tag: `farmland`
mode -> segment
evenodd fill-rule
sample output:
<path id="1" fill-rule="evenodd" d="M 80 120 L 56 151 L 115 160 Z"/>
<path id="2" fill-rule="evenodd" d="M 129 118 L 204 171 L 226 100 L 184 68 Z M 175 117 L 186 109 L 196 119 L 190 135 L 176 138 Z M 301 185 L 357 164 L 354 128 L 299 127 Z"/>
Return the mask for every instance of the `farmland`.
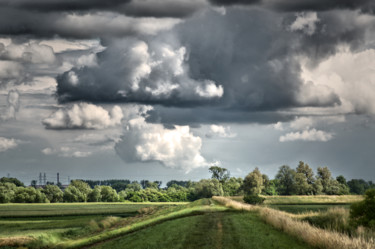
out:
<path id="1" fill-rule="evenodd" d="M 318 246 L 312 244 L 266 220 L 264 214 L 268 209 L 263 207 L 247 205 L 237 202 L 232 206 L 227 204 L 228 198 L 218 199 L 203 199 L 189 203 L 116 203 L 32 204 L 10 204 L 0 205 L 0 248 L 17 248 L 21 246 L 28 248 L 172 248 L 316 248 L 331 248 Z M 291 219 L 286 213 L 275 210 L 273 216 L 285 217 Z"/>

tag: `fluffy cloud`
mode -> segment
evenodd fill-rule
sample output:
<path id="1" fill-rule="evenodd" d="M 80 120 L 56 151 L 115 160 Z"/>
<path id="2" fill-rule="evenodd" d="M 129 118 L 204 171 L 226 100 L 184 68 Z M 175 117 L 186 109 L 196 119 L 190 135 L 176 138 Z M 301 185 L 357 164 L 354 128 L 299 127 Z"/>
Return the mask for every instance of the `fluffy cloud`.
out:
<path id="1" fill-rule="evenodd" d="M 118 106 L 114 106 L 112 110 L 108 111 L 101 107 L 92 104 L 82 103 L 79 104 L 75 104 L 69 108 L 61 109 L 55 112 L 49 117 L 43 120 L 42 124 L 43 123 L 47 129 L 102 129 L 115 126 L 120 124 L 123 117 L 122 109 Z"/>
<path id="2" fill-rule="evenodd" d="M 292 23 L 290 27 L 291 31 L 302 31 L 307 34 L 309 35 L 313 35 L 315 31 L 316 27 L 316 23 L 319 22 L 319 19 L 316 12 L 309 12 L 305 13 L 301 13 L 297 14 L 297 16 L 296 20 Z"/>
<path id="3" fill-rule="evenodd" d="M 287 134 L 280 137 L 279 140 L 280 142 L 284 142 L 300 140 L 305 141 L 320 141 L 325 142 L 330 140 L 333 138 L 333 134 L 319 130 L 313 129 L 309 129 L 311 130 L 305 130 L 301 132 L 293 132 L 287 133 Z"/>
<path id="4" fill-rule="evenodd" d="M 303 67 L 302 77 L 306 80 L 313 82 L 317 86 L 329 88 L 339 96 L 343 104 L 339 111 L 343 113 L 348 113 L 353 112 L 360 113 L 375 114 L 375 102 L 373 101 L 375 97 L 375 73 L 373 69 L 375 66 L 375 49 L 369 49 L 356 53 L 344 48 L 340 52 L 330 57 L 322 62 L 315 68 Z"/>
<path id="5" fill-rule="evenodd" d="M 4 137 L 0 137 L 0 152 L 8 151 L 6 150 L 12 149 L 18 146 L 17 141 L 14 139 L 9 139 Z"/>
<path id="6" fill-rule="evenodd" d="M 16 60 L 24 62 L 37 63 L 35 64 L 42 63 L 53 63 L 56 58 L 53 49 L 49 46 L 34 42 L 32 43 L 17 44 L 11 43 L 6 46 L 2 43 L 0 43 L 0 59 L 11 60 Z"/>
<path id="7" fill-rule="evenodd" d="M 166 129 L 160 124 L 154 124 L 146 123 L 144 117 L 139 117 L 129 121 L 122 139 L 116 145 L 115 150 L 121 158 L 128 162 L 134 162 L 138 161 L 142 162 L 155 161 L 160 163 L 165 166 L 170 168 L 181 169 L 188 172 L 195 168 L 208 166 L 209 164 L 200 153 L 202 142 L 201 138 L 193 135 L 188 126 L 176 126 L 172 129 Z"/>
<path id="8" fill-rule="evenodd" d="M 237 136 L 237 134 L 231 132 L 230 128 L 228 125 L 227 127 L 219 125 L 210 125 L 208 133 L 207 132 L 206 137 L 216 137 L 214 136 L 225 138 L 232 138 Z"/>
<path id="9" fill-rule="evenodd" d="M 117 40 L 113 43 L 103 52 L 98 55 L 99 59 L 97 68 L 75 68 L 61 75 L 57 78 L 58 84 L 58 92 L 59 100 L 63 102 L 72 100 L 109 101 L 141 102 L 148 103 L 160 103 L 166 105 L 182 105 L 195 102 L 206 102 L 223 96 L 224 90 L 222 86 L 217 86 L 212 80 L 196 80 L 189 77 L 189 66 L 185 63 L 186 55 L 186 51 L 185 47 L 176 47 L 166 43 L 160 42 L 148 42 L 131 39 Z"/>

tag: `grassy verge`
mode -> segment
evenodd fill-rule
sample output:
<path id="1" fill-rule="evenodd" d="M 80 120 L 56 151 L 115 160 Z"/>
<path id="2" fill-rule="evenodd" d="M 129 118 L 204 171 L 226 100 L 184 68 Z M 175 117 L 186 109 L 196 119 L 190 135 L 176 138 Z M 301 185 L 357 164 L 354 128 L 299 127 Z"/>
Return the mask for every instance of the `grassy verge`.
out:
<path id="1" fill-rule="evenodd" d="M 223 211 L 228 209 L 222 206 L 208 205 L 193 205 L 185 208 L 174 210 L 170 210 L 169 212 L 159 213 L 150 216 L 145 219 L 136 222 L 119 228 L 101 233 L 97 235 L 92 236 L 76 240 L 60 243 L 55 246 L 58 248 L 78 248 L 103 241 L 118 237 L 141 229 L 146 227 L 170 220 L 188 216 L 196 215 L 201 214 L 208 212 Z"/>
<path id="2" fill-rule="evenodd" d="M 153 206 L 174 206 L 187 204 L 180 202 L 172 202 L 154 203 L 150 202 L 138 203 L 121 202 L 119 203 L 61 203 L 39 204 L 0 204 L 0 218 L 17 218 L 24 217 L 26 218 L 35 217 L 71 216 L 75 215 L 79 216 L 86 215 L 119 215 L 133 213 L 142 208 Z"/>
<path id="3" fill-rule="evenodd" d="M 272 209 L 265 207 L 255 206 L 237 202 L 225 197 L 214 197 L 213 199 L 221 203 L 226 206 L 239 210 L 257 211 L 265 222 L 286 233 L 301 239 L 310 245 L 317 248 L 336 249 L 375 249 L 375 242 L 373 239 L 369 240 L 365 240 L 364 238 L 351 238 L 347 235 L 338 232 L 330 231 L 312 226 L 306 222 L 301 221 L 293 218 L 293 214 L 289 214 L 281 211 Z"/>

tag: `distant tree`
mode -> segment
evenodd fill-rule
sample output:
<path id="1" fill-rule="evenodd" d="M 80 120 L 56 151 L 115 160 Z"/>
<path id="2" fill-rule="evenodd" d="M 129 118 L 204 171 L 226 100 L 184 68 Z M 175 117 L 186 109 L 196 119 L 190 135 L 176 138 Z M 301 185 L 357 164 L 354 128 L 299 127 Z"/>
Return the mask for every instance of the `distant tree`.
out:
<path id="1" fill-rule="evenodd" d="M 341 175 L 340 175 L 336 177 L 336 180 L 340 183 L 346 185 L 347 185 L 347 182 L 345 177 Z"/>
<path id="2" fill-rule="evenodd" d="M 291 195 L 296 193 L 295 188 L 295 182 L 296 182 L 295 178 L 296 172 L 288 166 L 284 165 L 279 168 L 278 174 L 277 172 L 276 178 L 279 182 L 278 189 L 279 194 L 284 195 Z"/>
<path id="3" fill-rule="evenodd" d="M 37 184 L 37 181 L 36 180 L 32 180 L 30 185 L 32 185 L 30 186 L 36 188 Z"/>
<path id="4" fill-rule="evenodd" d="M 4 183 L 0 183 L 0 203 L 6 203 L 13 202 L 15 197 L 15 195 L 17 188 L 15 184 L 13 183 L 6 182 Z"/>
<path id="5" fill-rule="evenodd" d="M 264 187 L 264 180 L 263 176 L 257 167 L 252 172 L 247 175 L 244 180 L 243 187 L 245 195 L 259 195 L 262 191 Z"/>
<path id="6" fill-rule="evenodd" d="M 115 202 L 119 200 L 119 198 L 117 192 L 112 187 L 108 186 L 101 186 L 101 201 L 106 202 Z"/>
<path id="7" fill-rule="evenodd" d="M 243 180 L 242 178 L 238 178 L 232 177 L 222 184 L 224 195 L 229 196 L 242 195 L 243 189 Z"/>
<path id="8" fill-rule="evenodd" d="M 62 202 L 63 200 L 63 193 L 59 187 L 55 185 L 47 185 L 42 189 L 42 193 L 44 193 L 46 197 L 51 203 Z"/>
<path id="9" fill-rule="evenodd" d="M 87 195 L 86 195 L 83 193 L 76 187 L 72 185 L 69 185 L 64 191 L 63 198 L 64 202 L 86 202 L 87 200 Z"/>
<path id="10" fill-rule="evenodd" d="M 15 194 L 14 202 L 19 203 L 42 203 L 49 202 L 45 194 L 43 193 L 38 189 L 36 189 L 32 187 L 17 187 Z"/>
<path id="11" fill-rule="evenodd" d="M 211 166 L 209 169 L 210 173 L 212 174 L 211 178 L 213 179 L 217 179 L 218 180 L 222 183 L 223 183 L 230 178 L 230 172 L 225 168 L 220 167 L 216 166 Z"/>
<path id="12" fill-rule="evenodd" d="M 101 191 L 101 186 L 97 185 L 96 185 L 93 190 L 89 193 L 88 197 L 88 201 L 91 202 L 100 202 L 102 200 Z"/>
<path id="13" fill-rule="evenodd" d="M 296 169 L 296 173 L 299 173 L 304 175 L 306 179 L 306 182 L 310 185 L 312 185 L 314 183 L 315 179 L 313 171 L 308 164 L 303 162 L 304 161 L 300 161 Z"/>
<path id="14" fill-rule="evenodd" d="M 218 179 L 213 179 L 207 180 L 209 179 L 205 179 L 201 180 L 195 184 L 195 191 L 196 197 L 197 199 L 202 198 L 210 198 L 213 196 L 223 196 L 223 190 L 222 185 Z"/>
<path id="15" fill-rule="evenodd" d="M 141 183 L 140 185 L 137 181 L 133 181 L 132 183 L 128 184 L 126 190 L 129 189 L 133 190 L 134 191 L 138 191 L 142 189 Z"/>
<path id="16" fill-rule="evenodd" d="M 168 184 L 166 184 L 167 188 L 168 188 L 174 184 L 184 187 L 188 187 L 189 181 L 184 181 L 172 180 L 166 183 Z"/>
<path id="17" fill-rule="evenodd" d="M 149 180 L 141 180 L 140 183 L 143 189 L 147 188 L 149 183 Z"/>
<path id="18" fill-rule="evenodd" d="M 353 179 L 349 181 L 348 180 L 347 185 L 348 185 L 350 189 L 350 193 L 357 194 L 364 194 L 366 190 L 370 188 L 370 184 L 364 180 L 362 179 Z M 375 186 L 374 187 L 375 189 Z"/>
<path id="19" fill-rule="evenodd" d="M 312 194 L 313 192 L 313 185 L 308 183 L 308 180 L 304 173 L 296 173 L 295 176 L 295 193 L 298 195 L 305 195 Z"/>
<path id="20" fill-rule="evenodd" d="M 323 189 L 322 180 L 320 179 L 316 179 L 316 180 L 313 185 L 313 191 L 315 195 L 322 195 L 323 193 Z"/>
<path id="21" fill-rule="evenodd" d="M 262 194 L 265 195 L 270 195 L 270 196 L 274 195 L 278 195 L 277 189 L 278 187 L 278 182 L 280 182 L 276 179 L 268 180 L 268 176 L 264 175 L 263 174 L 264 184 L 264 189 L 262 190 Z"/>
<path id="22" fill-rule="evenodd" d="M 323 187 L 323 192 L 326 193 L 330 192 L 330 190 L 332 183 L 332 179 L 330 170 L 326 167 L 322 168 L 323 167 L 318 167 L 317 172 L 317 178 L 320 179 Z"/>
<path id="23" fill-rule="evenodd" d="M 85 182 L 81 180 L 72 180 L 69 186 L 71 186 L 77 188 L 78 191 L 82 193 L 83 198 L 83 202 L 86 202 L 89 194 L 92 190 L 89 185 Z M 80 196 L 82 195 L 78 195 Z M 82 197 L 78 197 L 80 198 Z"/>
<path id="24" fill-rule="evenodd" d="M 2 177 L 1 179 L 0 177 L 0 183 L 12 183 L 16 185 L 18 187 L 24 187 L 24 185 L 21 181 L 16 178 L 13 178 L 9 177 L 11 178 L 6 177 Z"/>

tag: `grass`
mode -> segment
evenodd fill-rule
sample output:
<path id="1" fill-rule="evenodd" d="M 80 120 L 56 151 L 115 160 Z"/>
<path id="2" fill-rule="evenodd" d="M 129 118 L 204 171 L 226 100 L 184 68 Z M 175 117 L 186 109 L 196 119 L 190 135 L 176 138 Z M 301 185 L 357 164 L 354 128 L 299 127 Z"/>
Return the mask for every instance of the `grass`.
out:
<path id="1" fill-rule="evenodd" d="M 40 217 L 63 216 L 71 216 L 75 215 L 79 216 L 86 215 L 116 215 L 120 216 L 125 215 L 126 217 L 130 213 L 134 213 L 141 208 L 153 206 L 161 206 L 170 205 L 174 206 L 187 204 L 180 202 L 172 203 L 174 202 L 156 203 L 153 202 L 145 203 L 118 202 L 120 203 L 61 203 L 39 204 L 0 204 L 0 218 L 15 217 Z"/>
<path id="2" fill-rule="evenodd" d="M 291 205 L 285 204 L 273 204 L 267 206 L 274 209 L 276 209 L 290 213 L 298 214 L 302 213 L 311 212 L 321 212 L 326 211 L 332 208 L 340 208 L 349 209 L 350 205 L 348 204 L 334 204 L 336 205 L 328 204 L 304 204 L 300 205 L 296 204 Z"/>
<path id="3" fill-rule="evenodd" d="M 210 212 L 195 216 L 191 216 L 165 222 L 127 235 L 120 238 L 93 246 L 92 248 L 97 249 L 111 248 L 112 249 L 124 249 L 128 248 L 135 249 L 141 249 L 146 248 L 151 249 L 164 248 L 162 249 L 197 248 L 206 249 L 221 248 L 230 249 L 253 248 L 261 248 L 268 249 L 275 248 L 286 249 L 293 248 L 298 249 L 307 248 L 311 248 L 304 243 L 265 224 L 255 213 L 232 211 L 225 211 L 223 212 Z"/>
<path id="4" fill-rule="evenodd" d="M 220 202 L 224 205 L 239 210 L 258 211 L 261 219 L 275 228 L 297 238 L 301 239 L 313 247 L 329 249 L 375 249 L 375 242 L 373 238 L 366 240 L 362 237 L 358 238 L 350 238 L 348 235 L 333 231 L 323 229 L 312 226 L 306 222 L 301 221 L 293 217 L 295 215 L 266 207 L 256 206 L 246 204 L 234 201 L 228 198 L 222 197 L 214 197 L 214 200 Z"/>
<path id="5" fill-rule="evenodd" d="M 350 204 L 354 202 L 362 201 L 364 196 L 358 195 L 303 195 L 297 196 L 261 196 L 266 198 L 264 204 L 267 205 L 297 205 L 297 204 L 301 205 L 322 204 L 326 205 L 345 204 Z M 243 202 L 243 196 L 235 196 L 230 198 L 236 201 Z"/>

